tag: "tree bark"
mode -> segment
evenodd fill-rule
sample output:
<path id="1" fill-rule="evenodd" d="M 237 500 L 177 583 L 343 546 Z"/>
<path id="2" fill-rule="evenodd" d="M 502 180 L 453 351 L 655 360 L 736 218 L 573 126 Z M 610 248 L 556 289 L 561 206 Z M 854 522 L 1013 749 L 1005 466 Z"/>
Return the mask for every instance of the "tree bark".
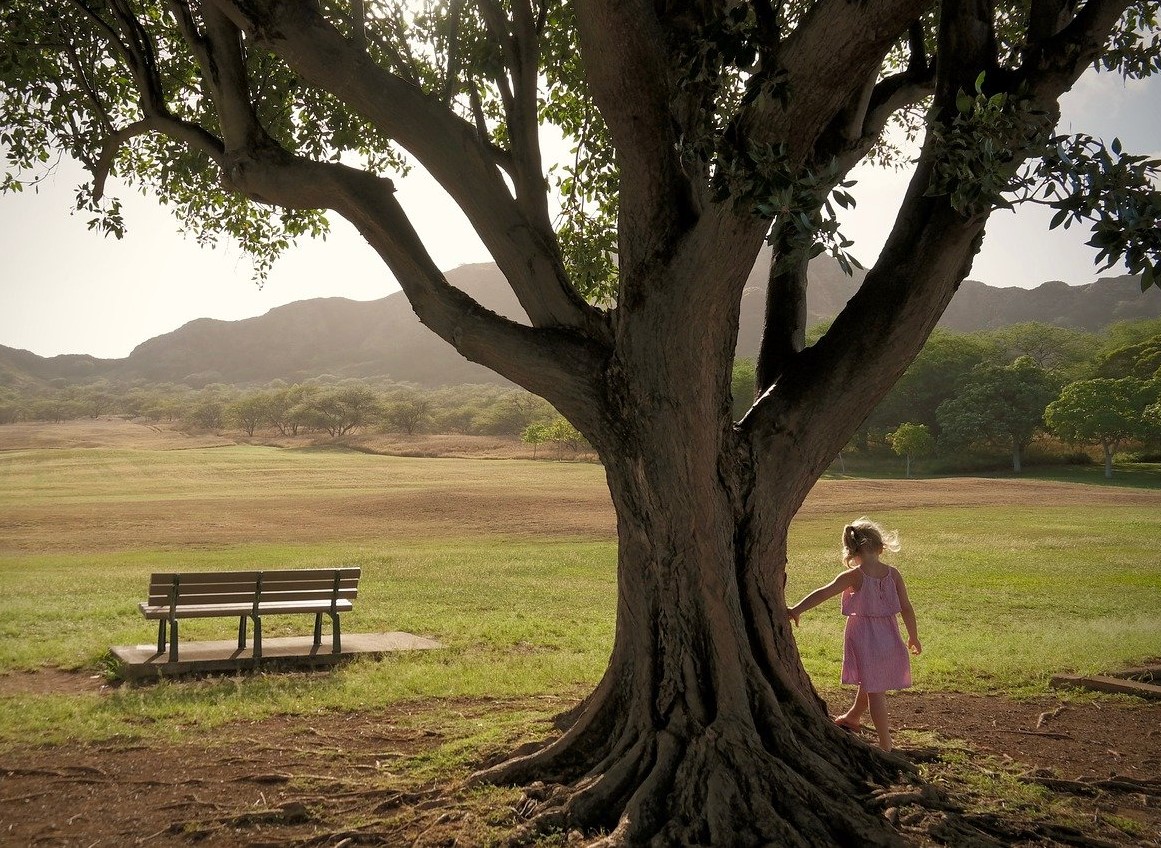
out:
<path id="1" fill-rule="evenodd" d="M 898 775 L 900 766 L 834 726 L 803 674 L 785 611 L 786 533 L 792 514 L 780 515 L 780 532 L 757 546 L 749 539 L 748 464 L 736 461 L 731 437 L 726 433 L 720 451 L 691 438 L 677 415 L 651 418 L 650 432 L 629 434 L 616 454 L 604 454 L 620 538 L 617 628 L 607 673 L 566 733 L 540 750 L 482 773 L 480 779 L 525 785 L 538 780 L 549 784 L 533 826 L 609 831 L 597 845 L 640 844 L 738 846 L 768 844 L 810 846 L 901 844 L 885 820 L 864 807 L 868 782 L 881 783 Z M 759 551 L 776 554 L 757 566 L 749 558 Z"/>

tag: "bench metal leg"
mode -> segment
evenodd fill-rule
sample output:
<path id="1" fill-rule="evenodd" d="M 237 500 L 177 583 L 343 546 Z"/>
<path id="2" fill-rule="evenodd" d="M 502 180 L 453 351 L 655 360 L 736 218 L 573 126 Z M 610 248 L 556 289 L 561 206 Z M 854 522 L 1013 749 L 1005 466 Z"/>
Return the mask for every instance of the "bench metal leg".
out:
<path id="1" fill-rule="evenodd" d="M 160 654 L 165 652 L 166 646 L 166 639 L 167 623 L 166 619 L 160 619 L 158 632 L 157 653 Z"/>
<path id="2" fill-rule="evenodd" d="M 252 616 L 254 623 L 253 652 L 253 656 L 256 660 L 262 656 L 262 639 L 261 620 L 260 616 Z"/>
<path id="3" fill-rule="evenodd" d="M 169 656 L 169 661 L 175 663 L 178 661 L 179 627 L 178 620 L 175 618 L 170 623 Z"/>
<path id="4" fill-rule="evenodd" d="M 239 616 L 238 641 L 238 649 L 241 650 L 245 648 L 246 644 L 247 620 L 247 616 Z"/>
<path id="5" fill-rule="evenodd" d="M 341 634 L 340 621 L 338 613 L 328 613 L 332 620 L 332 654 L 341 654 Z"/>
<path id="6" fill-rule="evenodd" d="M 313 647 L 316 649 L 320 647 L 322 634 L 322 613 L 316 613 L 315 618 L 313 637 Z"/>

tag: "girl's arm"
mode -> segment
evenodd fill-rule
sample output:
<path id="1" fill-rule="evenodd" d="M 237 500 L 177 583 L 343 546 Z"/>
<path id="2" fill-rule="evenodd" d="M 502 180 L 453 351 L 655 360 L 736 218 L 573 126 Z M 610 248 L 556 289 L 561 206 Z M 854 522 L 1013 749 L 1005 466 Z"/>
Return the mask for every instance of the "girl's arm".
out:
<path id="1" fill-rule="evenodd" d="M 904 581 L 898 569 L 893 569 L 898 596 L 900 601 L 902 618 L 908 634 L 908 645 L 912 653 L 918 655 L 923 651 L 917 632 L 917 623 L 914 609 L 909 599 Z"/>
<path id="2" fill-rule="evenodd" d="M 801 614 L 852 587 L 856 587 L 860 575 L 857 569 L 850 569 L 838 575 L 827 585 L 813 591 L 795 605 L 787 610 L 790 618 L 797 626 Z"/>

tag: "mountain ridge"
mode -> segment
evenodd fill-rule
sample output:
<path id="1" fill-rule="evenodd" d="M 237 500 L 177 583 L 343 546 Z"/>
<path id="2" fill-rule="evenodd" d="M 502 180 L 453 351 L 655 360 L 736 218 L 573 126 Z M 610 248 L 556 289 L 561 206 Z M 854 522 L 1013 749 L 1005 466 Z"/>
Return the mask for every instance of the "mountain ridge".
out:
<path id="1" fill-rule="evenodd" d="M 373 301 L 355 301 L 340 297 L 316 298 L 279 306 L 260 316 L 231 321 L 201 317 L 138 345 L 124 359 L 102 359 L 79 353 L 47 357 L 0 345 L 0 385 L 55 380 L 81 382 L 100 378 L 203 385 L 209 383 L 255 384 L 281 379 L 293 382 L 324 375 L 340 377 L 382 377 L 429 386 L 504 382 L 498 375 L 465 359 L 421 324 L 401 291 Z M 1114 321 L 1161 316 L 1161 289 L 1141 290 L 1136 276 L 1106 277 L 1078 287 L 1052 280 L 1032 289 L 990 286 L 968 279 L 961 285 L 939 325 L 962 332 L 991 329 L 1029 320 L 1094 331 Z M 866 272 L 848 278 L 833 260 L 822 256 L 811 264 L 807 307 L 809 325 L 832 318 L 856 290 Z M 495 312 L 526 323 L 522 309 L 494 263 L 462 265 L 446 274 L 449 281 Z M 738 346 L 739 357 L 755 357 L 761 336 L 767 268 L 760 259 L 749 278 L 743 294 Z"/>

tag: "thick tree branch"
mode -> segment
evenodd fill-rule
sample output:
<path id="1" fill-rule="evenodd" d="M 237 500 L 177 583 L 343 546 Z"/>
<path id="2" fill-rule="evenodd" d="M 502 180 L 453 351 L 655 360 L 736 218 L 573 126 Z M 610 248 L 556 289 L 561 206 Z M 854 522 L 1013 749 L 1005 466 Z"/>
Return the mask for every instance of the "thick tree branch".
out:
<path id="1" fill-rule="evenodd" d="M 1055 35 L 1072 20 L 1075 10 L 1076 0 L 1032 0 L 1030 5 L 1028 31 L 1028 45 L 1038 45 Z"/>
<path id="2" fill-rule="evenodd" d="M 819 472 L 902 372 L 899 363 L 910 363 L 968 270 L 982 234 L 986 214 L 968 218 L 951 209 L 945 197 L 925 197 L 934 161 L 939 154 L 928 138 L 910 189 L 878 264 L 820 342 L 791 360 L 778 384 L 759 401 L 745 425 L 765 447 L 757 453 L 765 458 L 793 448 L 803 435 L 795 429 L 807 420 L 821 421 L 834 438 L 811 460 Z M 1091 0 L 1074 19 L 1043 42 L 1043 49 L 1030 51 L 1016 74 L 995 73 L 993 85 L 1004 84 L 1013 92 L 1024 82 L 1040 109 L 1053 119 L 1058 112 L 1057 99 L 1099 55 L 1110 33 L 1128 5 L 1128 0 Z M 956 114 L 955 97 L 960 90 L 971 90 L 978 75 L 999 70 L 991 2 L 975 0 L 946 7 L 941 22 L 935 92 L 937 113 L 948 119 Z M 881 100 L 885 111 L 896 92 L 892 92 Z M 789 497 L 805 496 L 805 492 L 783 492 Z M 811 444 L 825 443 L 816 432 Z"/>
<path id="3" fill-rule="evenodd" d="M 772 240 L 774 248 L 768 280 L 764 328 L 756 365 L 757 394 L 761 394 L 774 385 L 790 362 L 804 349 L 807 318 L 808 253 L 794 249 L 790 243 L 793 224 L 784 221 L 776 224 Z"/>
<path id="4" fill-rule="evenodd" d="M 590 423 L 600 405 L 595 402 L 606 353 L 600 346 L 570 330 L 556 328 L 540 329 L 527 327 L 491 312 L 450 284 L 436 266 L 395 197 L 391 181 L 341 164 L 317 162 L 277 151 L 264 151 L 262 156 L 230 160 L 227 175 L 234 188 L 256 200 L 289 208 L 324 208 L 333 210 L 350 220 L 394 272 L 420 321 L 464 355 L 548 400 L 573 420 Z"/>
<path id="5" fill-rule="evenodd" d="M 1032 43 L 1018 71 L 1018 78 L 1026 82 L 1040 101 L 1055 100 L 1072 86 L 1083 72 L 1099 57 L 1107 41 L 1109 34 L 1131 4 L 1133 0 L 1089 0 L 1071 20 L 1060 29 L 1060 20 L 1053 22 L 1058 28 L 1054 34 Z M 1066 3 L 1058 12 L 1063 16 L 1067 14 L 1068 7 Z"/>
<path id="6" fill-rule="evenodd" d="M 496 261 L 535 326 L 575 326 L 598 338 L 607 332 L 602 314 L 585 303 L 570 286 L 554 237 L 523 215 L 508 191 L 488 146 L 479 140 L 475 127 L 459 118 L 438 101 L 372 62 L 365 54 L 357 50 L 309 4 L 246 3 L 211 0 L 255 41 L 281 57 L 305 80 L 339 97 L 386 135 L 412 153 L 457 202 Z"/>
<path id="7" fill-rule="evenodd" d="M 619 158 L 621 219 L 619 253 L 623 282 L 631 283 L 652 263 L 669 257 L 677 240 L 695 223 L 701 211 L 694 187 L 682 167 L 671 107 L 674 97 L 671 81 L 673 72 L 665 51 L 666 38 L 650 0 L 582 0 L 577 6 L 581 52 L 593 98 L 608 127 Z"/>
<path id="8" fill-rule="evenodd" d="M 441 98 L 445 105 L 450 105 L 458 90 L 458 78 L 461 68 L 460 30 L 463 8 L 465 0 L 451 0 L 448 17 L 448 28 L 447 55 L 444 84 Z"/>
<path id="9" fill-rule="evenodd" d="M 876 0 L 852 5 L 844 0 L 822 0 L 814 5 L 794 30 L 783 39 L 778 56 L 791 96 L 785 103 L 774 93 L 756 98 L 738 121 L 750 134 L 751 144 L 775 140 L 785 142 L 790 160 L 801 162 L 814 150 L 820 136 L 839 114 L 850 108 L 877 72 L 887 51 L 899 40 L 932 4 L 932 0 Z"/>
<path id="10" fill-rule="evenodd" d="M 202 72 L 214 101 L 227 148 L 264 146 L 274 144 L 255 113 L 241 42 L 241 33 L 233 23 L 217 9 L 205 4 L 201 11 L 207 27 L 199 55 Z"/>
<path id="11" fill-rule="evenodd" d="M 350 17 L 351 40 L 356 48 L 363 51 L 367 50 L 366 12 L 364 0 L 351 0 Z"/>
<path id="12" fill-rule="evenodd" d="M 528 0 L 517 0 L 513 3 L 511 22 L 497 0 L 480 0 L 480 8 L 490 32 L 499 44 L 510 74 L 510 80 L 502 76 L 498 80 L 505 108 L 511 153 L 509 169 L 516 187 L 517 202 L 524 214 L 544 232 L 552 233 L 539 137 L 538 100 L 539 66 L 539 36 Z"/>
<path id="13" fill-rule="evenodd" d="M 225 151 L 222 142 L 199 126 L 168 116 L 153 116 L 133 123 L 111 134 L 105 141 L 93 171 L 94 181 L 94 200 L 103 197 L 105 185 L 120 147 L 134 138 L 149 132 L 159 132 L 194 149 L 204 152 L 220 166 L 225 166 Z"/>

